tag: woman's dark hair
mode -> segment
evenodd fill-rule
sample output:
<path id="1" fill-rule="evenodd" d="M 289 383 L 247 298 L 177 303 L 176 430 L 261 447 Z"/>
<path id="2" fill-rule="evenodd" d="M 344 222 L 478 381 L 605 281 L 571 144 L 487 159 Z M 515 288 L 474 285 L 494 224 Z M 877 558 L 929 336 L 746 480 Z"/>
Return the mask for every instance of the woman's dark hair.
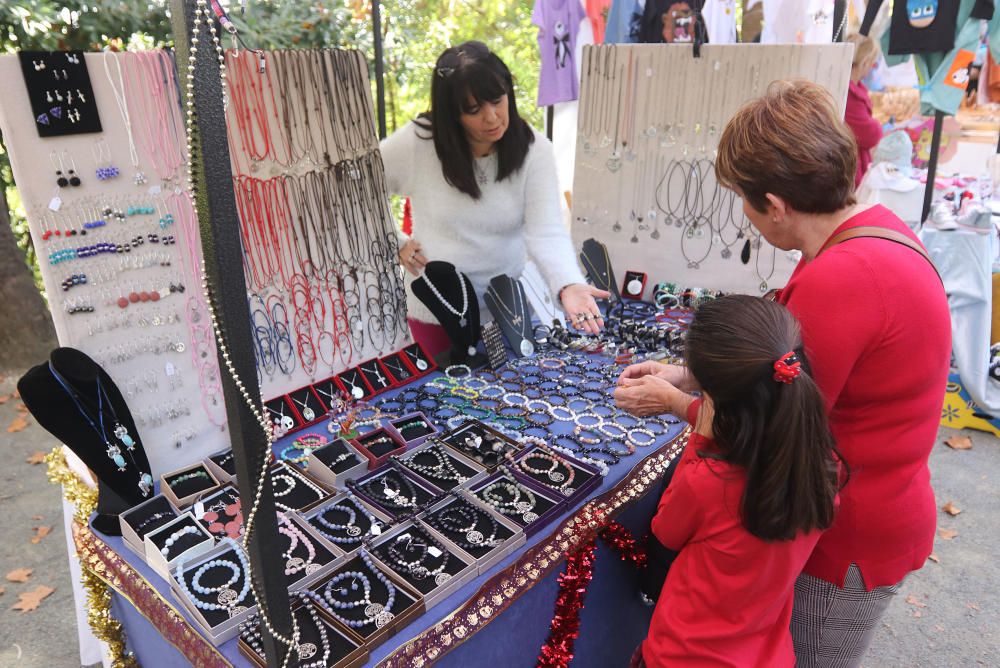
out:
<path id="1" fill-rule="evenodd" d="M 454 187 L 475 199 L 479 199 L 481 191 L 475 175 L 472 151 L 460 121 L 462 113 L 470 110 L 469 99 L 471 95 L 476 105 L 496 100 L 507 94 L 508 106 L 508 128 L 497 144 L 498 163 L 497 180 L 503 180 L 521 168 L 534 137 L 531 127 L 518 114 L 511 71 L 483 42 L 469 41 L 444 51 L 437 60 L 432 77 L 431 94 L 431 110 L 419 116 L 415 123 L 422 129 L 430 132 L 445 180 Z"/>
<path id="2" fill-rule="evenodd" d="M 797 321 L 784 306 L 757 297 L 734 295 L 703 304 L 696 313 L 686 339 L 686 360 L 691 373 L 713 402 L 714 414 L 712 429 L 723 460 L 746 469 L 747 482 L 741 504 L 741 520 L 749 532 L 763 540 L 789 540 L 801 532 L 829 528 L 834 516 L 834 503 L 838 488 L 837 454 L 828 423 L 823 399 L 810 374 Z M 793 351 L 801 363 L 801 373 L 788 384 L 774 380 L 776 360 Z"/>

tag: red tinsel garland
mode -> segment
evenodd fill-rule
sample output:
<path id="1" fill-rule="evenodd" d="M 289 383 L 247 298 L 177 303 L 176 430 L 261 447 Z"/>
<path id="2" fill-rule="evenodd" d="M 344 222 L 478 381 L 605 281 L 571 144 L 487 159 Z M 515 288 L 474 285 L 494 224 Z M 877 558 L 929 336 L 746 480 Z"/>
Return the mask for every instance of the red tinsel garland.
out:
<path id="1" fill-rule="evenodd" d="M 412 206 L 410 198 L 407 197 L 404 202 L 402 229 L 403 233 L 407 235 L 412 235 Z"/>
<path id="2" fill-rule="evenodd" d="M 592 540 L 578 551 L 568 555 L 565 571 L 558 576 L 559 590 L 555 606 L 554 615 L 550 624 L 550 634 L 539 654 L 537 666 L 548 668 L 567 668 L 572 659 L 575 641 L 579 634 L 580 622 L 580 611 L 584 604 L 584 597 L 593 575 L 593 567 L 596 549 L 596 542 Z"/>
<path id="3" fill-rule="evenodd" d="M 643 546 L 631 533 L 627 528 L 617 522 L 612 522 L 599 532 L 599 536 L 607 542 L 609 546 L 616 550 L 623 561 L 629 561 L 638 568 L 644 567 L 647 562 L 647 554 Z"/>

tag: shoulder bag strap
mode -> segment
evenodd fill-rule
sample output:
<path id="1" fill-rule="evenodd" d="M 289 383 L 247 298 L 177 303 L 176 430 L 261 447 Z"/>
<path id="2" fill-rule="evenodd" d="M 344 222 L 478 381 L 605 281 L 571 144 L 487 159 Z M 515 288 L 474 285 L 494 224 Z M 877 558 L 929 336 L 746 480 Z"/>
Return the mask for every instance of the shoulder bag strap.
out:
<path id="1" fill-rule="evenodd" d="M 919 244 L 901 232 L 885 228 L 872 226 L 860 226 L 851 228 L 837 234 L 828 240 L 820 250 L 817 257 L 830 247 L 851 239 L 860 238 L 875 238 L 884 239 L 908 247 L 926 260 L 934 270 L 942 282 L 941 276 L 926 250 Z"/>

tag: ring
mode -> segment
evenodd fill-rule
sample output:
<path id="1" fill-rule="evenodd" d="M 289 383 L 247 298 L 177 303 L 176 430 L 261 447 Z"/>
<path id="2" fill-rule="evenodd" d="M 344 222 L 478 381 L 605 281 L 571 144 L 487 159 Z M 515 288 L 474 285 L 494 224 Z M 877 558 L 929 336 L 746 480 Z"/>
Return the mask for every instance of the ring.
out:
<path id="1" fill-rule="evenodd" d="M 582 313 L 579 313 L 575 314 L 575 321 L 579 321 L 581 322 L 587 319 L 586 314 Z"/>
<path id="2" fill-rule="evenodd" d="M 410 257 L 409 262 L 413 262 L 414 261 L 416 256 L 416 252 L 413 252 Z"/>

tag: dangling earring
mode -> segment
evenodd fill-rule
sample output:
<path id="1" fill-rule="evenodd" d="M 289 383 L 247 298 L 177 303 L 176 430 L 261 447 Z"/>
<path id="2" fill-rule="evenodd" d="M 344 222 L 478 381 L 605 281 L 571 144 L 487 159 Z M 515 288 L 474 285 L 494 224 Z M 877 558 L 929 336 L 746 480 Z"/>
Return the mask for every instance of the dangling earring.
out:
<path id="1" fill-rule="evenodd" d="M 46 91 L 46 99 L 48 103 L 52 103 L 55 101 L 52 95 L 51 91 Z"/>
<path id="2" fill-rule="evenodd" d="M 77 174 L 75 168 L 75 161 L 69 153 L 65 151 L 63 153 L 66 157 L 66 162 L 71 166 L 68 170 L 69 180 L 69 184 L 72 186 L 77 187 L 81 185 L 81 180 Z"/>
<path id="3" fill-rule="evenodd" d="M 54 151 L 50 153 L 50 159 L 56 172 L 57 178 L 57 184 L 61 189 L 69 185 L 69 181 L 64 174 L 62 162 Z"/>

